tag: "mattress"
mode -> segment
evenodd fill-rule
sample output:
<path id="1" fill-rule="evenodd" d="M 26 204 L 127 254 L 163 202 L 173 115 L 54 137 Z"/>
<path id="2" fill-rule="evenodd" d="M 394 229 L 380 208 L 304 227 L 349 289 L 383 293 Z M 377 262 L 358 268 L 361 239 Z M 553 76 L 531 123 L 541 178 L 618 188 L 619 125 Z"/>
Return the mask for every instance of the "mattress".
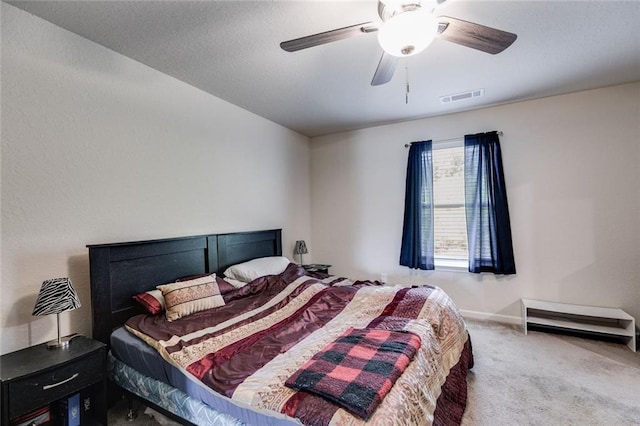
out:
<path id="1" fill-rule="evenodd" d="M 209 425 L 213 414 L 204 415 L 198 413 L 204 410 L 196 403 L 202 403 L 220 413 L 224 413 L 247 424 L 258 425 L 288 426 L 295 425 L 299 423 L 276 413 L 261 413 L 247 407 L 242 407 L 222 395 L 210 392 L 161 357 L 157 351 L 122 327 L 113 332 L 111 336 L 111 353 L 113 357 L 124 365 L 116 363 L 112 373 L 119 376 L 115 381 L 123 387 L 132 392 L 144 397 L 151 395 L 157 395 L 153 398 L 145 398 L 196 424 Z M 185 395 L 172 395 L 173 402 L 167 403 L 169 388 L 162 387 L 163 383 L 182 391 Z M 187 409 L 187 401 L 196 409 Z M 127 383 L 135 383 L 134 387 L 128 388 Z M 174 408 L 179 406 L 183 409 Z"/>
<path id="2" fill-rule="evenodd" d="M 172 377 L 179 373 L 176 368 L 167 363 L 156 351 L 144 342 L 124 329 L 124 327 L 120 327 L 112 333 L 110 338 L 111 350 L 113 356 L 144 375 L 167 383 L 173 383 Z"/>
<path id="3" fill-rule="evenodd" d="M 138 396 L 195 425 L 220 426 L 243 426 L 246 424 L 229 415 L 216 411 L 202 402 L 190 397 L 182 391 L 165 383 L 143 375 L 116 358 L 109 351 L 108 358 L 108 365 L 111 379 L 118 385 L 129 392 Z"/>

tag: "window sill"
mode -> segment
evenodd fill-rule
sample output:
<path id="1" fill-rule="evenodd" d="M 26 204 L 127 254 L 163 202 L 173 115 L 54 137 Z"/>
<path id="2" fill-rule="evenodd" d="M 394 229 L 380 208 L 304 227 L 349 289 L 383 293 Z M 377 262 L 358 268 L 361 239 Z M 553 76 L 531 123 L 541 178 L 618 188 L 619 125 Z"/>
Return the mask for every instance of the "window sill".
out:
<path id="1" fill-rule="evenodd" d="M 434 258 L 435 270 L 438 271 L 464 272 L 468 272 L 468 260 L 450 259 L 437 258 L 435 260 Z"/>

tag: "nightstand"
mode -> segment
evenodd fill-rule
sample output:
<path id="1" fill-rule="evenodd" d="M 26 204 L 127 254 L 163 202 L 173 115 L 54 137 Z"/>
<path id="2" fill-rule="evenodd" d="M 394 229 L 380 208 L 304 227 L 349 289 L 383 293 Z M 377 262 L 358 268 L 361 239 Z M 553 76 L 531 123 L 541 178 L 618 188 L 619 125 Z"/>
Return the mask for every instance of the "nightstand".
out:
<path id="1" fill-rule="evenodd" d="M 308 272 L 317 272 L 327 274 L 329 269 L 332 265 L 324 264 L 308 264 L 306 265 L 302 265 L 303 268 Z"/>
<path id="2" fill-rule="evenodd" d="M 0 424 L 8 426 L 12 419 L 51 404 L 52 419 L 57 412 L 55 402 L 78 393 L 80 394 L 81 425 L 107 425 L 107 390 L 106 345 L 82 336 L 76 336 L 71 341 L 70 346 L 66 349 L 48 349 L 45 343 L 0 356 L 1 402 L 1 411 Z"/>

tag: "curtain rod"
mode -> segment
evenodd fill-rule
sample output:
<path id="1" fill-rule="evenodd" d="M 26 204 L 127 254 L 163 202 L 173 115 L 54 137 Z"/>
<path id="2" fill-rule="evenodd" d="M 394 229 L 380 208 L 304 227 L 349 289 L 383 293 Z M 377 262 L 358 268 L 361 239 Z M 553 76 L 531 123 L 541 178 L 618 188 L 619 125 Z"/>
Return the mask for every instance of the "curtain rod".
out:
<path id="1" fill-rule="evenodd" d="M 461 137 L 458 137 L 456 138 L 443 139 L 441 140 L 433 141 L 433 143 L 437 143 L 448 142 L 461 139 Z M 412 143 L 408 143 L 403 146 L 406 148 L 410 147 L 413 142 Z M 498 136 L 503 136 L 503 132 L 501 131 L 497 131 Z"/>

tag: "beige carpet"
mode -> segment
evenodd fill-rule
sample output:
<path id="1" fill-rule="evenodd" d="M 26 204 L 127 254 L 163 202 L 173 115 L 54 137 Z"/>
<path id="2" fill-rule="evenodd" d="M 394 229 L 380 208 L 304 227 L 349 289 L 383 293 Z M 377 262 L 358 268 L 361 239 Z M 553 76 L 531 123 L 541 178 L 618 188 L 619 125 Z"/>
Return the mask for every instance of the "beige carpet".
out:
<path id="1" fill-rule="evenodd" d="M 537 332 L 523 333 L 520 327 L 488 322 L 468 321 L 474 350 L 475 364 L 468 377 L 469 389 L 468 404 L 462 425 L 604 425 L 609 426 L 640 425 L 640 353 L 634 353 L 623 345 Z"/>
<path id="2" fill-rule="evenodd" d="M 531 332 L 525 336 L 520 327 L 488 322 L 468 321 L 474 350 L 475 364 L 468 377 L 469 388 L 468 405 L 463 420 L 462 425 L 513 426 L 538 425 L 551 426 L 588 425 L 617 426 L 640 425 L 640 353 L 633 353 L 625 345 L 602 342 L 538 332 Z M 140 409 L 138 419 L 133 422 L 124 422 L 125 404 L 119 404 L 109 412 L 109 425 L 120 426 L 154 426 L 159 424 L 143 414 L 144 407 Z"/>

